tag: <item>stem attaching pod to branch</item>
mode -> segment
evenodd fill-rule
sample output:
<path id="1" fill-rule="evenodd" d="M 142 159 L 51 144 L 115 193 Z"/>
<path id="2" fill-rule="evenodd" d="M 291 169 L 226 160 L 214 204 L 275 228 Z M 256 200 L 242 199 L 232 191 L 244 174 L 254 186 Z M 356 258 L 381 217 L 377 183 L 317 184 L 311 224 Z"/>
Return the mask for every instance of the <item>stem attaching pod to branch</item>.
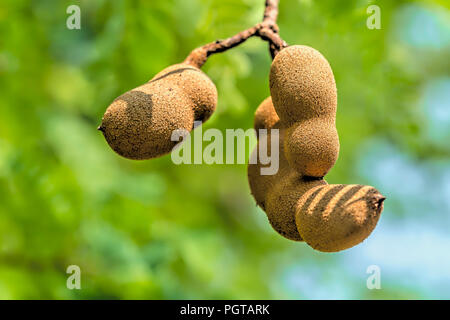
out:
<path id="1" fill-rule="evenodd" d="M 248 29 L 244 30 L 229 38 L 212 42 L 195 49 L 191 52 L 185 60 L 184 63 L 200 68 L 204 65 L 210 55 L 223 52 L 233 48 L 241 44 L 251 37 L 256 36 L 260 37 L 263 40 L 269 42 L 269 47 L 272 58 L 282 49 L 288 45 L 279 35 L 279 28 L 276 22 L 278 15 L 278 8 L 279 0 L 266 0 L 263 21 Z"/>

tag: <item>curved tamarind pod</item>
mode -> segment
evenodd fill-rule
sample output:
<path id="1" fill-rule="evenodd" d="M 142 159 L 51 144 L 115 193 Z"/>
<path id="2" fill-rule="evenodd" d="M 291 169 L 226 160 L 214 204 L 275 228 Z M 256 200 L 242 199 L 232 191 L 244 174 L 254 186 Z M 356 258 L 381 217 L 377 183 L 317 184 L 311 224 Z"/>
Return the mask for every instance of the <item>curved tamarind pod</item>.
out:
<path id="1" fill-rule="evenodd" d="M 337 100 L 337 94 L 335 80 L 330 66 L 326 59 L 315 49 L 305 46 L 290 46 L 280 51 L 273 61 L 270 72 L 270 86 L 274 107 L 286 131 L 285 153 L 291 167 L 303 175 L 319 178 L 324 176 L 333 166 L 338 158 L 339 148 L 339 140 L 335 125 L 335 120 Z"/>
<path id="2" fill-rule="evenodd" d="M 280 130 L 280 161 L 279 170 L 275 175 L 269 176 L 261 175 L 260 170 L 263 165 L 259 163 L 248 165 L 248 179 L 251 191 L 257 203 L 266 213 L 271 226 L 281 235 L 291 240 L 298 241 L 305 241 L 312 247 L 317 250 L 329 252 L 338 251 L 351 247 L 361 242 L 370 235 L 376 224 L 383 208 L 384 197 L 374 187 L 357 185 L 328 185 L 324 179 L 303 176 L 291 167 L 285 156 L 284 147 L 288 141 L 286 133 L 289 129 L 283 129 L 284 122 L 280 121 L 274 123 L 272 119 L 276 119 L 276 113 L 268 98 L 258 108 L 255 113 L 255 128 L 263 128 L 267 129 L 276 128 Z M 258 152 L 259 144 L 252 153 Z"/>
<path id="3" fill-rule="evenodd" d="M 261 207 L 265 212 L 266 208 L 266 203 L 265 198 L 268 190 L 272 187 L 274 179 L 274 175 L 261 175 L 260 171 L 263 166 L 259 161 L 253 164 L 249 162 L 247 169 L 247 175 L 250 189 L 251 193 L 255 200 L 257 205 Z M 252 158 L 256 157 L 259 149 L 259 145 L 257 145 L 253 151 L 251 156 Z"/>
<path id="4" fill-rule="evenodd" d="M 248 172 L 248 179 L 251 192 L 257 203 L 263 210 L 266 210 L 266 197 L 267 193 L 279 179 L 281 179 L 287 170 L 291 170 L 288 165 L 287 161 L 282 151 L 283 131 L 279 130 L 279 158 L 272 161 L 279 161 L 279 165 L 278 172 L 273 175 L 261 175 L 261 169 L 270 165 L 261 164 L 259 157 L 257 158 L 260 147 L 260 141 L 252 152 L 251 158 L 258 159 L 255 164 L 249 161 L 247 170 Z M 272 155 L 272 146 L 270 145 L 271 137 L 270 129 L 268 129 L 267 141 L 267 154 Z M 273 129 L 278 129 L 276 124 Z"/>
<path id="5" fill-rule="evenodd" d="M 165 82 L 158 83 L 147 83 L 124 94 L 115 99 L 105 112 L 100 129 L 103 133 L 106 140 L 112 149 L 121 156 L 132 159 L 147 159 L 157 157 L 170 152 L 177 142 L 171 141 L 172 132 L 177 129 L 191 130 L 194 120 L 193 103 L 180 88 Z"/>
<path id="6" fill-rule="evenodd" d="M 268 134 L 267 141 L 271 141 L 270 137 L 271 133 L 270 129 L 279 129 L 279 171 L 274 175 L 262 175 L 260 169 L 265 166 L 258 161 L 254 164 L 249 163 L 248 168 L 248 179 L 251 192 L 257 203 L 266 213 L 269 221 L 275 231 L 288 239 L 298 241 L 302 240 L 295 223 L 295 205 L 299 197 L 310 188 L 327 183 L 323 180 L 315 180 L 304 178 L 291 168 L 284 154 L 284 136 L 285 132 L 272 104 L 270 96 L 262 102 L 255 112 L 254 125 L 255 129 L 268 129 Z M 260 141 L 253 152 L 252 157 L 259 151 Z M 271 154 L 271 144 L 268 142 L 268 153 Z"/>
<path id="7" fill-rule="evenodd" d="M 271 97 L 269 96 L 260 104 L 255 112 L 254 121 L 254 128 L 258 139 L 260 138 L 259 133 L 259 129 L 267 129 L 267 135 L 266 139 L 267 147 L 267 153 L 268 155 L 272 153 L 272 146 L 269 142 L 271 141 L 271 128 L 279 130 L 279 158 L 277 159 L 279 162 L 279 171 L 274 175 L 262 175 L 261 170 L 265 165 L 261 164 L 258 154 L 260 148 L 260 144 L 259 140 L 249 159 L 259 159 L 254 163 L 249 162 L 247 170 L 248 172 L 248 179 L 251 192 L 257 203 L 264 211 L 265 209 L 265 200 L 267 192 L 273 185 L 273 181 L 277 181 L 288 166 L 283 150 L 283 132 L 280 128 L 279 120 L 272 103 Z"/>
<path id="8" fill-rule="evenodd" d="M 248 174 L 248 180 L 251 192 L 257 203 L 263 210 L 267 212 L 266 202 L 268 193 L 280 180 L 284 179 L 287 174 L 293 171 L 289 166 L 287 160 L 284 156 L 283 149 L 283 130 L 279 129 L 279 158 L 277 159 L 272 158 L 272 161 L 279 161 L 279 167 L 277 173 L 270 175 L 265 175 L 261 174 L 261 169 L 270 165 L 268 164 L 262 164 L 259 160 L 254 163 L 249 162 L 247 170 Z M 259 141 L 257 145 L 253 151 L 251 157 L 256 159 L 256 155 L 259 153 L 260 145 Z M 268 143 L 268 149 L 267 153 L 271 155 L 272 153 L 270 142 Z M 267 139 L 267 141 L 271 142 L 271 137 L 269 132 Z M 276 124 L 273 129 L 278 129 Z"/>
<path id="9" fill-rule="evenodd" d="M 217 91 L 214 84 L 201 70 L 189 65 L 180 64 L 166 68 L 145 84 L 129 91 L 115 99 L 105 112 L 99 130 L 101 130 L 112 149 L 120 155 L 132 159 L 146 159 L 158 157 L 170 152 L 175 145 L 180 142 L 171 141 L 172 133 L 177 129 L 192 131 L 195 120 L 204 121 L 210 117 L 215 108 L 217 101 Z"/>
<path id="10" fill-rule="evenodd" d="M 299 232 L 304 241 L 317 250 L 327 252 L 337 252 L 354 246 L 358 244 L 368 237 L 375 227 L 382 211 L 385 197 L 379 193 L 376 189 L 370 186 L 356 185 L 341 185 L 332 185 L 318 186 L 310 189 L 299 198 L 296 209 L 296 224 Z"/>

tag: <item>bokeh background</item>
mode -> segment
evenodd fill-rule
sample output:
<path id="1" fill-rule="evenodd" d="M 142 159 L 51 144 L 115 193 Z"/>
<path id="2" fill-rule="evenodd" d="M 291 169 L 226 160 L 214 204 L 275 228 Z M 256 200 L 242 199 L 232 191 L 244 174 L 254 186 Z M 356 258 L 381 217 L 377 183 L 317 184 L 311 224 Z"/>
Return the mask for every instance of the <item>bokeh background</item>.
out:
<path id="1" fill-rule="evenodd" d="M 249 193 L 245 165 L 173 165 L 169 156 L 149 161 L 132 161 L 118 157 L 107 145 L 97 127 L 107 106 L 116 96 L 143 83 L 166 66 L 182 61 L 191 49 L 216 39 L 227 37 L 262 20 L 263 0 L 243 0 L 41 1 L 2 0 L 0 10 L 0 299 L 301 299 L 415 299 L 450 298 L 450 20 L 448 1 L 281 0 L 279 22 L 282 37 L 290 44 L 304 44 L 317 48 L 327 57 L 334 71 L 338 89 L 337 125 L 341 143 L 340 159 L 327 177 L 329 183 L 359 183 L 373 185 L 386 195 L 385 209 L 376 230 L 363 244 L 339 253 L 319 253 L 303 243 L 290 242 L 274 232 Z M 266 43 L 254 38 L 234 50 L 211 57 L 203 69 L 218 86 L 219 108 L 203 128 L 252 128 L 254 110 L 269 93 L 268 82 L 270 59 Z M 81 30 L 66 29 L 66 8 L 73 3 L 81 7 Z M 81 290 L 66 289 L 66 267 L 73 264 L 81 266 Z M 381 30 L 368 30 L 366 8 L 372 3 L 381 7 Z M 366 284 L 368 266 L 377 264 L 381 271 L 381 290 L 368 290 Z"/>

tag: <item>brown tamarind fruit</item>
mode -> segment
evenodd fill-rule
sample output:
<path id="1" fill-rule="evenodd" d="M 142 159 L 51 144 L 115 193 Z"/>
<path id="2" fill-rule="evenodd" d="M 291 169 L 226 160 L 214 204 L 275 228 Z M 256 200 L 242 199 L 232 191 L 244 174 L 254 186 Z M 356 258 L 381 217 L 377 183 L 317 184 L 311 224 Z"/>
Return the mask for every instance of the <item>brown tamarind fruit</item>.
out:
<path id="1" fill-rule="evenodd" d="M 273 61 L 270 76 L 270 89 L 273 96 L 264 100 L 255 112 L 254 124 L 255 130 L 268 129 L 271 136 L 270 129 L 279 129 L 279 171 L 273 175 L 262 175 L 260 169 L 265 166 L 258 162 L 248 164 L 248 179 L 251 191 L 258 205 L 266 212 L 269 222 L 278 233 L 291 240 L 304 241 L 318 251 L 333 252 L 349 248 L 361 242 L 368 237 L 376 225 L 383 208 L 384 197 L 374 188 L 370 186 L 336 184 L 330 185 L 322 178 L 336 162 L 339 150 L 339 141 L 335 125 L 336 103 L 336 87 L 330 66 L 323 56 L 316 50 L 303 46 L 293 46 L 281 50 Z M 259 141 L 253 153 L 255 155 L 260 147 L 261 137 L 257 134 Z M 268 151 L 273 147 L 269 143 Z"/>
<path id="2" fill-rule="evenodd" d="M 263 166 L 259 161 L 253 164 L 248 163 L 248 180 L 252 194 L 259 206 L 266 212 L 268 219 L 274 230 L 283 236 L 291 240 L 298 241 L 302 240 L 295 223 L 295 217 L 296 209 L 295 204 L 299 197 L 310 188 L 327 183 L 323 180 L 314 180 L 302 177 L 300 174 L 291 168 L 285 156 L 284 147 L 285 132 L 272 104 L 271 96 L 262 102 L 255 112 L 254 125 L 256 132 L 260 129 L 268 129 L 268 137 L 267 141 L 271 141 L 270 139 L 271 129 L 279 129 L 279 169 L 277 173 L 273 175 L 262 175 L 260 170 Z M 269 154 L 271 154 L 272 144 L 267 145 Z M 258 144 L 253 153 L 257 153 L 259 149 L 259 141 Z"/>
<path id="3" fill-rule="evenodd" d="M 273 106 L 272 98 L 270 96 L 264 100 L 257 109 L 254 116 L 254 128 L 257 134 L 259 133 L 259 129 L 270 129 L 280 120 Z"/>
<path id="4" fill-rule="evenodd" d="M 312 180 L 301 176 L 294 169 L 281 171 L 279 178 L 268 191 L 265 199 L 266 203 L 266 213 L 269 221 L 274 230 L 283 236 L 291 240 L 298 241 L 302 241 L 303 238 L 297 227 L 295 218 L 296 218 L 297 203 L 299 198 L 310 189 L 319 186 L 328 184 L 325 180 L 321 179 Z"/>
<path id="5" fill-rule="evenodd" d="M 294 170 L 290 167 L 288 162 L 284 155 L 284 131 L 281 127 L 281 124 L 273 106 L 271 97 L 269 97 L 260 104 L 255 113 L 254 122 L 254 127 L 259 138 L 258 133 L 259 129 L 267 129 L 268 136 L 266 141 L 271 141 L 270 137 L 271 133 L 270 129 L 279 129 L 279 169 L 277 173 L 273 175 L 262 175 L 260 170 L 264 166 L 259 161 L 248 164 L 248 180 L 252 194 L 259 206 L 266 212 L 269 222 L 276 231 L 285 237 L 292 240 L 300 241 L 301 238 L 295 225 L 295 208 L 292 202 L 295 198 L 295 191 L 290 184 L 301 181 L 301 176 Z M 258 140 L 258 144 L 253 152 L 252 157 L 256 157 L 255 153 L 258 153 L 260 145 Z M 271 154 L 273 145 L 267 144 L 268 154 Z M 281 199 L 281 203 L 277 202 Z M 286 182 L 283 185 L 282 181 Z"/>
<path id="6" fill-rule="evenodd" d="M 317 250 L 328 252 L 334 252 L 346 249 L 352 247 L 361 242 L 368 237 L 375 227 L 383 209 L 383 202 L 385 198 L 374 188 L 370 186 L 356 185 L 339 185 L 330 185 L 318 186 L 310 189 L 300 197 L 297 203 L 296 217 L 295 217 L 297 228 L 304 241 Z"/>
<path id="7" fill-rule="evenodd" d="M 335 124 L 335 120 L 337 105 L 337 90 L 332 70 L 326 59 L 316 50 L 310 47 L 297 45 L 288 47 L 280 51 L 276 56 L 271 66 L 270 73 L 270 89 L 275 109 L 286 129 L 285 154 L 291 166 L 304 176 L 323 177 L 333 166 L 337 159 L 339 151 L 339 142 Z"/>
<path id="8" fill-rule="evenodd" d="M 266 213 L 271 226 L 281 235 L 291 240 L 298 241 L 304 241 L 317 250 L 327 252 L 334 252 L 349 248 L 361 242 L 370 235 L 376 225 L 382 211 L 384 198 L 375 188 L 369 186 L 355 185 L 328 185 L 326 181 L 320 178 L 314 178 L 303 176 L 291 167 L 284 155 L 285 135 L 285 129 L 281 128 L 283 122 L 279 121 L 272 125 L 276 113 L 268 98 L 258 108 L 255 114 L 255 128 L 272 129 L 280 129 L 279 171 L 274 175 L 261 175 L 260 169 L 263 165 L 259 162 L 248 165 L 248 179 L 251 191 L 257 203 Z M 258 152 L 259 144 L 253 152 Z M 269 153 L 272 146 L 268 145 Z"/>
<path id="9" fill-rule="evenodd" d="M 284 156 L 282 140 L 283 142 L 283 131 L 280 129 L 279 140 L 279 168 L 277 173 L 273 175 L 261 175 L 261 168 L 265 166 L 258 161 L 254 163 L 249 162 L 248 167 L 248 179 L 251 191 L 258 205 L 265 210 L 266 208 L 266 200 L 267 190 L 271 189 L 275 184 L 292 170 L 289 166 L 287 160 Z M 256 154 L 258 153 L 260 147 L 259 142 L 253 151 L 251 157 L 256 158 Z M 272 145 L 268 142 L 268 154 L 272 154 Z M 279 129 L 277 122 L 272 128 L 262 128 L 265 129 Z M 270 130 L 268 132 L 267 141 L 271 141 Z"/>
<path id="10" fill-rule="evenodd" d="M 171 141 L 172 133 L 176 130 L 181 129 L 189 132 L 193 129 L 194 121 L 206 121 L 214 111 L 217 103 L 217 91 L 214 84 L 199 68 L 186 64 L 178 64 L 169 67 L 160 72 L 147 83 L 129 91 L 116 98 L 106 111 L 99 127 L 111 148 L 121 156 L 132 159 L 146 159 L 158 157 L 170 152 L 179 141 Z"/>

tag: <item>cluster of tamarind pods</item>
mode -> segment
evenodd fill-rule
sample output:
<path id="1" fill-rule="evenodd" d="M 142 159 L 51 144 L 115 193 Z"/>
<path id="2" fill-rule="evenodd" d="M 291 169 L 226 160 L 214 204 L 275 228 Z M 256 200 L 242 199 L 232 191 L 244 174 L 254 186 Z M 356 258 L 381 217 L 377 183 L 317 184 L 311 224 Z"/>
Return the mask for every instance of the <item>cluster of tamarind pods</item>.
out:
<path id="1" fill-rule="evenodd" d="M 274 175 L 260 175 L 261 163 L 249 164 L 248 171 L 249 184 L 257 204 L 264 209 L 272 226 L 278 233 L 291 240 L 304 241 L 316 250 L 334 252 L 349 248 L 361 242 L 368 237 L 376 225 L 383 208 L 384 197 L 374 187 L 358 185 L 328 184 L 323 178 L 334 165 L 338 157 L 339 149 L 339 141 L 335 123 L 337 104 L 337 90 L 332 70 L 327 60 L 315 49 L 305 46 L 290 46 L 279 52 L 273 61 L 270 72 L 270 97 L 263 101 L 256 111 L 254 123 L 255 129 L 279 129 L 280 143 L 280 152 L 279 171 Z"/>
<path id="2" fill-rule="evenodd" d="M 327 60 L 316 50 L 310 47 L 297 45 L 284 48 L 278 52 L 272 63 L 270 71 L 270 88 L 271 96 L 264 100 L 255 112 L 254 124 L 255 130 L 267 129 L 270 136 L 271 129 L 279 129 L 279 171 L 273 175 L 262 175 L 260 169 L 265 165 L 258 162 L 248 164 L 248 180 L 252 194 L 257 204 L 266 212 L 269 222 L 278 233 L 291 240 L 304 241 L 318 251 L 333 252 L 349 248 L 365 240 L 375 227 L 382 211 L 385 197 L 371 186 L 334 184 L 328 184 L 323 178 L 336 162 L 339 151 L 339 141 L 335 123 L 337 104 L 337 90 L 332 70 Z M 118 97 L 106 110 L 99 128 L 112 149 L 122 156 L 132 159 L 150 159 L 169 153 L 178 142 L 170 140 L 173 131 L 181 129 L 189 131 L 194 130 L 194 121 L 206 121 L 214 112 L 217 102 L 217 91 L 213 82 L 196 65 L 185 62 L 168 67 L 153 77 L 149 82 Z M 253 152 L 259 149 L 259 144 Z"/>

